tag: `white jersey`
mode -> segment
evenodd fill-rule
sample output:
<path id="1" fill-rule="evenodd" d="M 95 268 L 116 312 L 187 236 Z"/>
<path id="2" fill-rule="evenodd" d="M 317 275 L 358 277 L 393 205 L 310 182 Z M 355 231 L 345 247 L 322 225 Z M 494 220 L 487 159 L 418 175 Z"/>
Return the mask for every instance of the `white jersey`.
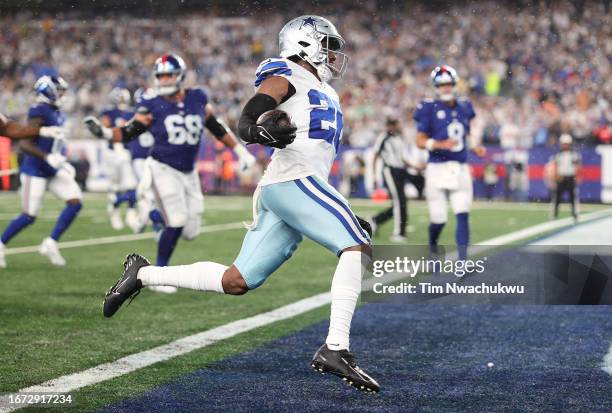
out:
<path id="1" fill-rule="evenodd" d="M 255 85 L 257 88 L 268 76 L 278 76 L 286 78 L 296 90 L 295 94 L 279 105 L 277 109 L 286 111 L 297 128 L 296 137 L 293 143 L 282 149 L 275 149 L 270 162 L 259 184 L 261 186 L 303 178 L 312 175 L 316 175 L 322 179 L 327 180 L 342 136 L 343 126 L 343 119 L 338 96 L 334 89 L 328 84 L 319 80 L 314 74 L 297 64 L 287 59 L 281 58 L 264 60 L 257 69 Z"/>

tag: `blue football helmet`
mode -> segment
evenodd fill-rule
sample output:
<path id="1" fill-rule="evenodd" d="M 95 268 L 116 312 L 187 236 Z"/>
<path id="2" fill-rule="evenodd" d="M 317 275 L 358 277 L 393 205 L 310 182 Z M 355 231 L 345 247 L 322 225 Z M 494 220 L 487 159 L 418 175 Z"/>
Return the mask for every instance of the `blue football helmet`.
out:
<path id="1" fill-rule="evenodd" d="M 432 71 L 430 76 L 433 85 L 436 90 L 436 93 L 439 99 L 443 101 L 450 101 L 456 99 L 456 92 L 455 88 L 458 82 L 459 78 L 455 69 L 450 66 L 446 65 L 441 65 L 443 66 L 438 66 Z M 444 85 L 449 85 L 449 84 L 453 86 L 453 90 L 452 93 L 439 93 L 438 87 Z"/>
<path id="2" fill-rule="evenodd" d="M 68 83 L 64 79 L 59 76 L 50 76 L 46 75 L 38 78 L 34 86 L 37 101 L 54 105 L 59 106 L 68 87 Z"/>
<path id="3" fill-rule="evenodd" d="M 185 77 L 186 65 L 183 59 L 179 56 L 175 54 L 165 54 L 157 59 L 154 66 L 155 88 L 158 95 L 172 95 L 180 90 Z M 172 74 L 176 75 L 176 81 L 172 84 L 160 83 L 160 76 L 168 74 Z"/>

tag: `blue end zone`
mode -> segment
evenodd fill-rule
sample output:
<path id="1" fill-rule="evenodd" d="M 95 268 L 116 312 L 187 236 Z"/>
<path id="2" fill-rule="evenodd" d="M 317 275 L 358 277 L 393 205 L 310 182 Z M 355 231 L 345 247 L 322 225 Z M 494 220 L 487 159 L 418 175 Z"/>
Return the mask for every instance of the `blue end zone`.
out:
<path id="1" fill-rule="evenodd" d="M 612 411 L 612 377 L 599 368 L 612 340 L 612 306 L 464 306 L 381 304 L 366 304 L 358 310 L 353 324 L 352 349 L 361 365 L 381 383 L 382 392 L 374 396 L 363 395 L 331 375 L 320 376 L 307 367 L 314 352 L 327 336 L 327 322 L 319 323 L 258 349 L 226 359 L 148 392 L 141 397 L 125 400 L 100 410 L 104 412 L 140 411 L 144 412 L 249 411 L 415 411 L 558 411 L 563 410 Z M 487 369 L 486 362 L 493 362 L 495 367 Z"/>

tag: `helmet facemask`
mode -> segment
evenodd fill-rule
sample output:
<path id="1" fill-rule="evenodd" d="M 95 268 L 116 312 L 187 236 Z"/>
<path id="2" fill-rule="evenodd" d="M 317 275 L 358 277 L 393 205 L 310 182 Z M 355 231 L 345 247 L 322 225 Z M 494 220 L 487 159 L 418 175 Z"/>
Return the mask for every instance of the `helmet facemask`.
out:
<path id="1" fill-rule="evenodd" d="M 436 93 L 440 101 L 447 102 L 452 101 L 456 99 L 456 85 L 453 83 L 444 83 L 446 84 L 441 84 L 436 86 Z M 441 91 L 441 87 L 446 86 L 448 85 L 452 86 L 452 88 L 450 92 L 442 93 Z"/>
<path id="2" fill-rule="evenodd" d="M 342 77 L 347 69 L 348 61 L 348 56 L 342 51 L 345 46 L 344 40 L 339 36 L 330 35 L 319 32 L 316 32 L 319 41 L 321 45 L 318 58 L 318 62 L 314 63 L 320 78 L 324 81 L 328 81 L 332 79 L 338 79 Z"/>
<path id="3" fill-rule="evenodd" d="M 156 72 L 154 82 L 155 89 L 158 95 L 163 96 L 173 95 L 179 91 L 185 74 L 180 71 L 171 71 L 169 72 Z M 168 76 L 166 75 L 175 75 L 175 80 L 171 83 L 165 83 L 160 81 L 162 77 Z"/>

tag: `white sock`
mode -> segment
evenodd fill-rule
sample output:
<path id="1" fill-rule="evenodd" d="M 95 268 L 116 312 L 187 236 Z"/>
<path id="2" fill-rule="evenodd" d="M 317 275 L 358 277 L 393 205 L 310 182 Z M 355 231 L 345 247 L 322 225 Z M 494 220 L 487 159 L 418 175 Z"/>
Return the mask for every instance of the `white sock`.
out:
<path id="1" fill-rule="evenodd" d="M 137 278 L 141 280 L 143 286 L 171 286 L 203 291 L 212 291 L 224 293 L 222 285 L 222 278 L 225 271 L 228 267 L 214 262 L 198 262 L 190 265 L 183 265 L 163 267 L 151 266 L 147 266 L 140 269 L 138 273 Z"/>
<path id="2" fill-rule="evenodd" d="M 362 253 L 359 251 L 347 251 L 341 254 L 332 282 L 331 291 L 332 300 L 331 305 L 330 324 L 329 331 L 326 343 L 331 350 L 336 350 L 349 349 L 349 338 L 351 321 L 361 289 L 361 282 L 364 269 L 362 266 Z"/>

